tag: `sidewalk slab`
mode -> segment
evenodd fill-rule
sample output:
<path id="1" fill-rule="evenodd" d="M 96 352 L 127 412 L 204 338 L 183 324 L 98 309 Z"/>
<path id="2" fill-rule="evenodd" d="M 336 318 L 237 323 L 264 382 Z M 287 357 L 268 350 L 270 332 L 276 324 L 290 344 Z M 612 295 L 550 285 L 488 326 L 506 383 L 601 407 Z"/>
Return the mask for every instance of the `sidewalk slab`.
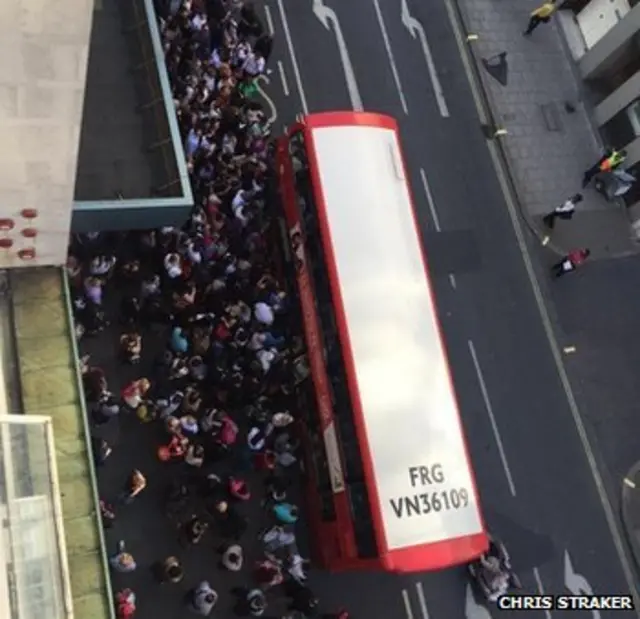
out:
<path id="1" fill-rule="evenodd" d="M 477 40 L 469 43 L 476 62 L 482 88 L 495 128 L 505 128 L 509 134 L 497 139 L 507 162 L 508 173 L 518 196 L 522 211 L 541 238 L 546 234 L 541 221 L 542 216 L 577 192 L 583 193 L 584 199 L 572 222 L 558 222 L 549 247 L 562 254 L 575 247 L 590 247 L 594 259 L 619 257 L 640 251 L 640 246 L 634 241 L 625 207 L 609 202 L 591 187 L 581 190 L 583 172 L 600 158 L 602 146 L 588 116 L 583 94 L 583 86 L 579 83 L 555 19 L 538 27 L 530 37 L 523 36 L 531 12 L 541 4 L 541 0 L 524 0 L 514 3 L 497 0 L 457 0 L 466 34 L 477 34 Z M 488 71 L 483 61 L 495 61 L 505 51 L 508 68 L 506 85 L 502 85 Z"/>
<path id="2" fill-rule="evenodd" d="M 623 525 L 627 536 L 627 540 L 635 559 L 636 564 L 640 569 L 640 462 L 638 462 L 629 471 L 623 481 L 621 508 Z"/>

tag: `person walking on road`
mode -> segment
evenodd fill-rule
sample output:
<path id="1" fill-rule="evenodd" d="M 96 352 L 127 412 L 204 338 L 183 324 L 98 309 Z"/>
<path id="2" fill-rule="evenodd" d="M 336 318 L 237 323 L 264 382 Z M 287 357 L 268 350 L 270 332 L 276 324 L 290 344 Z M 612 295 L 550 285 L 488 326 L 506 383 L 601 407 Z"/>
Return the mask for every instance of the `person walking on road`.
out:
<path id="1" fill-rule="evenodd" d="M 209 616 L 217 602 L 218 598 L 217 592 L 212 589 L 208 581 L 202 581 L 198 586 L 191 589 L 187 594 L 186 599 L 188 608 L 193 612 L 203 616 Z"/>
<path id="2" fill-rule="evenodd" d="M 590 254 L 590 250 L 585 248 L 585 249 L 574 250 L 572 251 L 564 257 L 552 267 L 552 273 L 555 278 L 558 278 L 566 274 L 575 270 L 584 264 Z"/>
<path id="3" fill-rule="evenodd" d="M 596 175 L 602 172 L 610 172 L 618 168 L 625 161 L 627 153 L 624 149 L 619 151 L 609 148 L 605 152 L 601 158 L 592 166 L 585 171 L 582 186 L 585 188 Z"/>
<path id="4" fill-rule="evenodd" d="M 524 36 L 530 36 L 533 32 L 540 24 L 549 22 L 552 14 L 556 11 L 557 8 L 555 0 L 551 0 L 544 3 L 532 12 L 530 18 L 527 28 L 524 32 Z"/>
<path id="5" fill-rule="evenodd" d="M 577 193 L 562 204 L 553 208 L 555 209 L 543 217 L 543 223 L 549 230 L 553 230 L 557 218 L 568 220 L 572 218 L 577 204 L 583 201 L 583 197 L 581 193 Z M 549 242 L 549 237 L 545 236 L 543 243 L 545 245 Z"/>
<path id="6" fill-rule="evenodd" d="M 133 557 L 130 553 L 126 552 L 125 543 L 123 540 L 119 540 L 117 547 L 117 552 L 109 558 L 109 565 L 116 571 L 122 573 L 126 573 L 134 571 L 137 567 L 136 563 Z"/>

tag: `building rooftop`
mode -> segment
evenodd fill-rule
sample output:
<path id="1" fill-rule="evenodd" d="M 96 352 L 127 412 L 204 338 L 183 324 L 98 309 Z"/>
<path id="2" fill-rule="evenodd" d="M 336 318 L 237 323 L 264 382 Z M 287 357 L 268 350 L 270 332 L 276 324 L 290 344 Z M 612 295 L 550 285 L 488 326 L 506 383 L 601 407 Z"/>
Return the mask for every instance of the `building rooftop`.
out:
<path id="1" fill-rule="evenodd" d="M 131 29 L 131 24 L 140 24 L 140 17 L 127 14 L 121 3 L 96 0 L 91 38 L 74 201 L 129 200 L 149 198 L 158 194 L 157 188 L 165 186 L 171 180 L 173 163 L 165 164 L 166 153 L 159 153 L 149 148 L 168 134 L 162 102 L 149 106 L 148 104 L 159 99 L 157 88 L 157 71 L 153 61 L 145 66 L 142 50 L 150 51 L 149 36 L 146 23 L 137 31 Z"/>

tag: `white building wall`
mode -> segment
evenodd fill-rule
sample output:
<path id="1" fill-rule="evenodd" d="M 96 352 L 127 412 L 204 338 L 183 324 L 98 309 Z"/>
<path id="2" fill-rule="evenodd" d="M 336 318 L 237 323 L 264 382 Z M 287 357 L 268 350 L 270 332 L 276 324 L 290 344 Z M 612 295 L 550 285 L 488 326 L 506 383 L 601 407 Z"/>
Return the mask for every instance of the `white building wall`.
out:
<path id="1" fill-rule="evenodd" d="M 0 4 L 0 269 L 34 265 L 59 265 L 65 263 L 72 207 L 94 0 L 2 0 Z M 19 256 L 21 250 L 35 249 L 35 259 L 24 259 Z M 25 238 L 24 229 L 35 229 L 36 238 Z M 25 217 L 24 209 L 34 210 Z"/>

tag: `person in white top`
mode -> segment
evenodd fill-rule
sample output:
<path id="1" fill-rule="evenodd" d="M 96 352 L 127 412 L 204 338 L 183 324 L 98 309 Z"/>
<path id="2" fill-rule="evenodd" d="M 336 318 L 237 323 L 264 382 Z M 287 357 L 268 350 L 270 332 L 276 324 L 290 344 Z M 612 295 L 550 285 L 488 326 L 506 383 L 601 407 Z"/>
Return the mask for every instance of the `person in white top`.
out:
<path id="1" fill-rule="evenodd" d="M 264 373 L 268 373 L 273 363 L 277 358 L 277 351 L 274 349 L 267 349 L 269 350 L 261 349 L 256 354 L 257 359 L 261 366 Z"/>
<path id="2" fill-rule="evenodd" d="M 101 255 L 96 257 L 91 261 L 90 268 L 91 275 L 98 276 L 107 275 L 112 269 L 116 262 L 116 257 L 112 256 L 108 257 L 108 256 Z"/>
<path id="3" fill-rule="evenodd" d="M 200 252 L 196 250 L 195 244 L 192 240 L 188 240 L 186 244 L 186 252 L 188 257 L 192 264 L 200 264 L 202 261 L 202 256 Z"/>
<path id="4" fill-rule="evenodd" d="M 556 219 L 570 220 L 573 216 L 577 204 L 583 201 L 583 197 L 579 192 L 567 200 L 561 205 L 555 207 L 555 209 L 543 217 L 543 223 L 550 232 L 543 237 L 542 241 L 542 245 L 545 246 L 550 242 L 550 234 L 554 227 Z"/>
<path id="5" fill-rule="evenodd" d="M 583 195 L 578 193 L 565 201 L 563 204 L 558 206 L 552 211 L 543 217 L 543 223 L 551 230 L 553 229 L 557 218 L 568 220 L 570 220 L 574 214 L 576 205 L 583 201 Z"/>
<path id="6" fill-rule="evenodd" d="M 264 73 L 266 66 L 266 61 L 258 52 L 250 52 L 243 63 L 242 68 L 246 75 L 254 78 Z"/>
<path id="7" fill-rule="evenodd" d="M 204 28 L 207 24 L 207 17 L 201 13 L 196 13 L 191 20 L 191 26 L 196 30 L 200 30 Z"/>
<path id="8" fill-rule="evenodd" d="M 235 572 L 240 571 L 243 565 L 243 551 L 241 546 L 237 544 L 232 544 L 227 547 L 222 556 L 221 563 L 225 569 Z"/>
<path id="9" fill-rule="evenodd" d="M 287 570 L 294 580 L 303 585 L 306 582 L 307 578 L 304 568 L 306 561 L 296 552 L 291 556 L 289 560 L 289 564 Z"/>
<path id="10" fill-rule="evenodd" d="M 267 303 L 263 302 L 257 302 L 254 307 L 254 315 L 257 321 L 264 325 L 268 326 L 272 325 L 275 319 L 274 313 L 271 307 Z"/>
<path id="11" fill-rule="evenodd" d="M 241 188 L 236 194 L 232 201 L 231 207 L 235 217 L 243 224 L 243 226 L 247 224 L 248 218 L 245 212 L 245 209 L 251 196 L 251 193 Z"/>
<path id="12" fill-rule="evenodd" d="M 179 254 L 175 253 L 170 253 L 165 256 L 164 261 L 164 266 L 167 274 L 170 279 L 176 279 L 182 275 L 182 268 Z"/>

